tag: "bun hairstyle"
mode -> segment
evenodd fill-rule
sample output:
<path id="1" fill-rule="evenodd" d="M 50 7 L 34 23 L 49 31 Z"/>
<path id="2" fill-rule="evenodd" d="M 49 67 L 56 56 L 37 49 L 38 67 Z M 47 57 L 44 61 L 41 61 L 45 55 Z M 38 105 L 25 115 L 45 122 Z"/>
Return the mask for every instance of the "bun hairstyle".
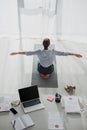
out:
<path id="1" fill-rule="evenodd" d="M 48 46 L 50 45 L 50 39 L 46 38 L 43 40 L 43 42 L 44 50 L 48 50 Z"/>

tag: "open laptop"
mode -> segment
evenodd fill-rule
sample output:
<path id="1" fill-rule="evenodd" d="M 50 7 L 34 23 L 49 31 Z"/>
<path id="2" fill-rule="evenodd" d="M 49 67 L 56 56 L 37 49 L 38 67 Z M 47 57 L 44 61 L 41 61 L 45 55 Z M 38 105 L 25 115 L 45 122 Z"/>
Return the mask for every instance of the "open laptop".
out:
<path id="1" fill-rule="evenodd" d="M 45 108 L 45 107 L 42 102 L 40 98 L 38 90 L 38 86 L 36 85 L 32 86 L 31 86 L 24 88 L 18 89 L 20 100 L 23 107 L 23 109 L 25 113 L 37 110 L 44 108 Z"/>

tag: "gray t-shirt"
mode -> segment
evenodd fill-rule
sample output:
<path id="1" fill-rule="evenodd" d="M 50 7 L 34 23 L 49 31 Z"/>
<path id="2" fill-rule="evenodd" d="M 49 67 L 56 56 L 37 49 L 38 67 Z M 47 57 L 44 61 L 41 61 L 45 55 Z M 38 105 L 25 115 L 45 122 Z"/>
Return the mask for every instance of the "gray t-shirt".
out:
<path id="1" fill-rule="evenodd" d="M 62 56 L 66 56 L 70 53 L 66 52 L 64 52 L 53 50 L 55 49 L 49 50 L 39 50 L 41 49 L 34 51 L 29 51 L 27 52 L 26 50 L 25 55 L 29 56 L 30 55 L 37 55 L 40 63 L 43 67 L 47 67 L 53 64 L 55 57 L 55 55 Z"/>

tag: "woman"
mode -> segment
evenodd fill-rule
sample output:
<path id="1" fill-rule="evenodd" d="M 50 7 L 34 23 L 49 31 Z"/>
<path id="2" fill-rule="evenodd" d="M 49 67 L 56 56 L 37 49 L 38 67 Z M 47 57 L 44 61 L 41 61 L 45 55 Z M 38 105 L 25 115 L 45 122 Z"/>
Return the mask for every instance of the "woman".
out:
<path id="1" fill-rule="evenodd" d="M 43 40 L 43 45 L 44 49 L 42 51 L 41 49 L 34 51 L 30 51 L 26 52 L 28 51 L 22 52 L 14 52 L 10 54 L 13 55 L 17 55 L 18 54 L 30 56 L 28 55 L 37 55 L 39 60 L 38 67 L 38 72 L 39 72 L 41 77 L 44 78 L 49 78 L 49 77 L 54 70 L 54 65 L 53 64 L 55 57 L 55 55 L 62 56 L 68 56 L 69 55 L 79 57 L 79 58 L 83 56 L 82 55 L 74 53 L 64 52 L 54 50 L 56 49 L 51 49 L 51 50 L 47 48 L 50 46 L 50 39 L 46 38 Z"/>

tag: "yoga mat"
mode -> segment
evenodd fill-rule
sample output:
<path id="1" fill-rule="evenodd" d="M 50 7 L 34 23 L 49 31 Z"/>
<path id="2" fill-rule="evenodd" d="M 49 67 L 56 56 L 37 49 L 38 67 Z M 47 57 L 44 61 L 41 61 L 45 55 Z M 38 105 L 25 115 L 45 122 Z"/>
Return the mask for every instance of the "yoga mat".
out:
<path id="1" fill-rule="evenodd" d="M 58 86 L 57 70 L 56 65 L 56 59 L 55 57 L 54 67 L 54 71 L 48 79 L 45 79 L 41 78 L 39 72 L 37 71 L 38 57 L 36 56 L 33 57 L 33 62 L 32 75 L 31 85 L 38 85 L 38 87 L 52 88 L 57 88 Z M 37 44 L 34 46 L 34 50 L 41 49 L 43 46 L 39 44 Z M 51 45 L 50 47 L 51 49 L 54 48 L 54 45 Z"/>

